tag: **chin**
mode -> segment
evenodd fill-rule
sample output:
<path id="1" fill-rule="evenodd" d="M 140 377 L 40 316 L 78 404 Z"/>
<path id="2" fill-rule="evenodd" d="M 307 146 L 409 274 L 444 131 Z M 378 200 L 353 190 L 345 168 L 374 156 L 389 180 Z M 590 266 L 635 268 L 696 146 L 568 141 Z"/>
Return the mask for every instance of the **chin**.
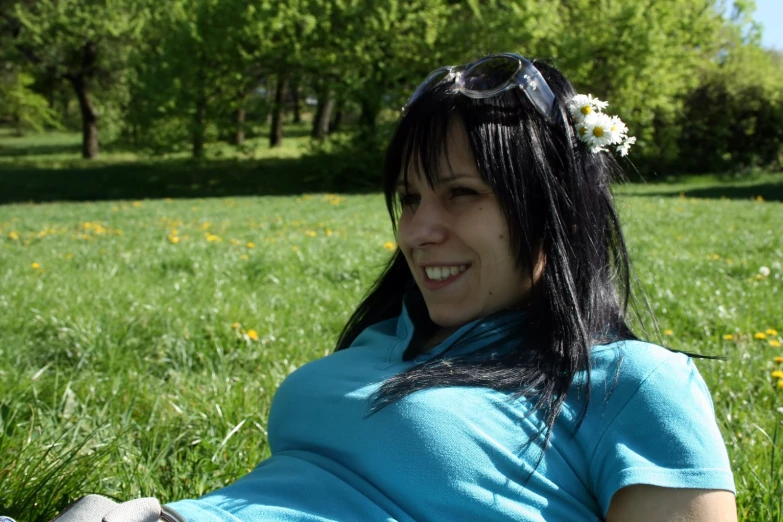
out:
<path id="1" fill-rule="evenodd" d="M 478 317 L 477 315 L 469 313 L 463 310 L 449 310 L 445 307 L 440 306 L 436 307 L 428 307 L 428 312 L 433 323 L 443 328 L 458 328 L 472 321 Z"/>

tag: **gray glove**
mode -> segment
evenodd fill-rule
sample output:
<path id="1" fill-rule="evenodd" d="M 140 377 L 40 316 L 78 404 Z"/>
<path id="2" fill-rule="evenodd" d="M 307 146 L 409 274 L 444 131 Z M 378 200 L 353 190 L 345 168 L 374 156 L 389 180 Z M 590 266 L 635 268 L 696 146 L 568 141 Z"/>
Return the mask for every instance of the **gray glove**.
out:
<path id="1" fill-rule="evenodd" d="M 93 494 L 83 497 L 71 505 L 52 522 L 187 522 L 180 515 L 170 508 L 163 506 L 154 498 L 141 498 L 119 504 L 105 497 Z"/>

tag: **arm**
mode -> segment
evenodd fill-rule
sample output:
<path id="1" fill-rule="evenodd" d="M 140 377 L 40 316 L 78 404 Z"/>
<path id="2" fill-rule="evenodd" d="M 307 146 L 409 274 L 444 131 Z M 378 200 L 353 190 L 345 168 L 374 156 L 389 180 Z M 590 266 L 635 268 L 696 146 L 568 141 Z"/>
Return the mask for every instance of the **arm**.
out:
<path id="1" fill-rule="evenodd" d="M 606 520 L 608 522 L 737 522 L 737 514 L 734 494 L 729 491 L 701 489 L 668 488 L 646 485 L 634 485 L 620 489 L 612 498 Z"/>

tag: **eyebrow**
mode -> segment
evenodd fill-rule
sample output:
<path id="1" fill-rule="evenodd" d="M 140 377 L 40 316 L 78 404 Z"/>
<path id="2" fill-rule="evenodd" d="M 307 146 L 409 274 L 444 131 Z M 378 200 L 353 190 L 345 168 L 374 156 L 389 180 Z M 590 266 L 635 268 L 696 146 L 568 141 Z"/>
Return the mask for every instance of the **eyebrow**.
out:
<path id="1" fill-rule="evenodd" d="M 477 177 L 471 174 L 461 173 L 456 174 L 451 174 L 446 176 L 440 177 L 436 179 L 435 186 L 459 180 L 465 178 L 474 179 Z M 398 190 L 408 187 L 406 183 L 403 179 L 399 179 L 396 184 L 397 191 Z"/>

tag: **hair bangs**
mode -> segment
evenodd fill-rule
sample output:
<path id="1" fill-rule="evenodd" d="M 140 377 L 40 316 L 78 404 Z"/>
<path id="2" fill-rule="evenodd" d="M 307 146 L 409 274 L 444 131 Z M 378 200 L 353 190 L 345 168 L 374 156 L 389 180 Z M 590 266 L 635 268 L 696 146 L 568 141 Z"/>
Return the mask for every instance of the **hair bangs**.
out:
<path id="1" fill-rule="evenodd" d="M 459 117 L 456 107 L 454 94 L 448 94 L 448 85 L 434 89 L 422 95 L 408 110 L 398 124 L 386 154 L 383 183 L 387 206 L 395 231 L 397 226 L 397 219 L 401 209 L 396 194 L 401 183 L 407 190 L 411 176 L 420 177 L 433 189 L 443 169 L 442 161 L 446 160 L 448 169 L 452 168 L 448 163 L 449 129 L 454 117 Z"/>

